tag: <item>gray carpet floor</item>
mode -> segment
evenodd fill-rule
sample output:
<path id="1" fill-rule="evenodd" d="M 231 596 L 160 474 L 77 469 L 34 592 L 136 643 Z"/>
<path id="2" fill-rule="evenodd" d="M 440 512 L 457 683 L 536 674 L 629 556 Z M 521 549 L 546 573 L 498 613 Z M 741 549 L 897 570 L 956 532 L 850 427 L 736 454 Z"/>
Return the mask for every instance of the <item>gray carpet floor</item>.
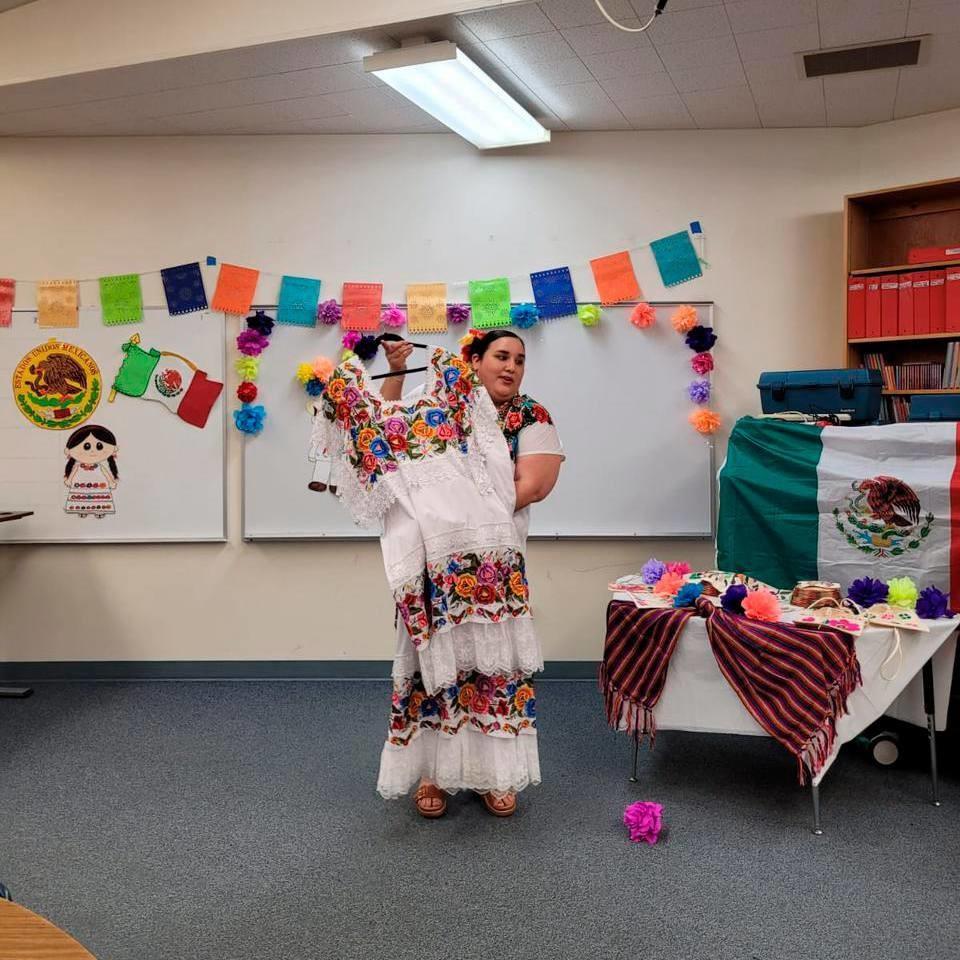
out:
<path id="1" fill-rule="evenodd" d="M 662 732 L 652 753 L 643 752 L 640 784 L 628 783 L 630 743 L 606 729 L 593 683 L 542 682 L 539 691 L 543 785 L 524 794 L 516 818 L 496 821 L 470 796 L 455 797 L 445 820 L 423 822 L 408 802 L 384 803 L 373 793 L 389 688 L 384 682 L 337 682 L 45 684 L 27 701 L 0 700 L 0 876 L 18 900 L 71 932 L 101 960 L 223 960 L 591 958 L 739 960 L 952 959 L 960 955 L 960 782 L 944 756 L 943 808 L 932 808 L 923 757 L 901 769 L 878 769 L 855 747 L 847 746 L 822 787 L 825 837 L 810 834 L 810 795 L 795 784 L 795 764 L 772 740 Z M 629 844 L 620 819 L 624 805 L 639 798 L 663 802 L 668 835 L 657 847 Z"/>

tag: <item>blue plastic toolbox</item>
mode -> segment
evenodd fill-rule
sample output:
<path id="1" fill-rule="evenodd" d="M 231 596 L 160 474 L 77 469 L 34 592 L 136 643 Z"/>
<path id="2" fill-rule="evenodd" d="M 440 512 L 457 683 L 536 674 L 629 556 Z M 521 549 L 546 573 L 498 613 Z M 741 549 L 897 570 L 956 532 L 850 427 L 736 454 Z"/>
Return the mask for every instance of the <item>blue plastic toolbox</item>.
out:
<path id="1" fill-rule="evenodd" d="M 915 395 L 911 398 L 909 420 L 913 422 L 944 421 L 960 421 L 960 395 Z"/>
<path id="2" fill-rule="evenodd" d="M 807 414 L 846 414 L 852 423 L 864 424 L 875 422 L 879 416 L 881 404 L 882 376 L 879 370 L 865 369 L 829 369 L 761 373 L 758 384 L 763 413 L 801 412 Z"/>

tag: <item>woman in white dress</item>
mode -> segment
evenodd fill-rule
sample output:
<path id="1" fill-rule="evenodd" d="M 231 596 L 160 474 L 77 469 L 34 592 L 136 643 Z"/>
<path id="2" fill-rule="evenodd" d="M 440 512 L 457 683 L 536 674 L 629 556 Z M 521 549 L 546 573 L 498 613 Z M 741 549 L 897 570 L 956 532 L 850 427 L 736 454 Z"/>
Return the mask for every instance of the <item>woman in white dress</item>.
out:
<path id="1" fill-rule="evenodd" d="M 558 433 L 546 408 L 528 396 L 520 393 L 526 362 L 524 343 L 512 330 L 496 329 L 484 332 L 472 330 L 463 342 L 463 358 L 469 362 L 496 407 L 500 424 L 513 461 L 516 499 L 514 519 L 520 543 L 525 554 L 530 505 L 544 499 L 555 486 L 564 456 Z M 446 810 L 446 795 L 437 785 L 424 778 L 415 794 L 415 801 L 419 814 L 429 818 L 441 816 Z M 484 806 L 495 816 L 510 816 L 516 811 L 516 791 L 483 793 Z M 404 371 L 413 346 L 403 341 L 383 341 L 391 372 Z M 510 684 L 511 697 L 523 697 L 525 714 L 535 725 L 535 699 L 532 681 L 528 676 L 520 685 Z M 381 390 L 384 400 L 399 400 L 402 394 L 403 376 L 388 379 Z"/>

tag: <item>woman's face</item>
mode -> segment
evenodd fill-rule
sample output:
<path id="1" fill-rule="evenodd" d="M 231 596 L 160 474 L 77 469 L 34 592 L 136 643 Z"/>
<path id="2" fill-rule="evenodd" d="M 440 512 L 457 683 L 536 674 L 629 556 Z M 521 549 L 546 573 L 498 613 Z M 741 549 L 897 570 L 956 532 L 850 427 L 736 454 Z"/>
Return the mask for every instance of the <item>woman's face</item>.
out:
<path id="1" fill-rule="evenodd" d="M 100 440 L 91 434 L 82 441 L 71 448 L 65 449 L 66 456 L 74 458 L 79 464 L 92 465 L 105 461 L 111 456 L 115 455 L 117 451 L 117 446 Z"/>
<path id="2" fill-rule="evenodd" d="M 487 349 L 482 358 L 476 355 L 472 359 L 473 368 L 495 403 L 502 403 L 514 397 L 519 391 L 525 368 L 525 352 L 523 343 L 515 337 L 501 337 L 494 341 Z"/>

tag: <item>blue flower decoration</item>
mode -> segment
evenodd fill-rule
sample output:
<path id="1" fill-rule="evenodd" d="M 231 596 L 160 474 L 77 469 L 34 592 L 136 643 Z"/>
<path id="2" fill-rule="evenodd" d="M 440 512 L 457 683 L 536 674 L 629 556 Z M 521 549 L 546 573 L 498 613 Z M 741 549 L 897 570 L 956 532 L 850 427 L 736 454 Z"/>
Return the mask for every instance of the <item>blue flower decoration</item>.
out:
<path id="1" fill-rule="evenodd" d="M 438 712 L 438 705 L 436 700 L 431 697 L 423 700 L 420 707 L 420 712 L 422 716 L 435 716 Z"/>
<path id="2" fill-rule="evenodd" d="M 389 444 L 381 438 L 377 438 L 370 444 L 370 450 L 377 458 L 382 459 L 386 458 L 390 452 Z"/>
<path id="3" fill-rule="evenodd" d="M 527 717 L 534 718 L 536 714 L 535 698 L 530 698 L 526 703 L 524 709 L 524 713 Z"/>
<path id="4" fill-rule="evenodd" d="M 322 381 L 317 378 L 311 378 L 305 385 L 305 389 L 308 395 L 315 397 L 319 396 L 323 393 L 324 385 Z"/>
<path id="5" fill-rule="evenodd" d="M 674 607 L 678 608 L 694 606 L 696 600 L 701 596 L 703 589 L 701 584 L 691 582 L 683 585 L 678 592 L 675 598 Z"/>
<path id="6" fill-rule="evenodd" d="M 446 421 L 446 416 L 441 410 L 434 408 L 427 410 L 424 416 L 424 419 L 429 426 L 436 427 Z"/>
<path id="7" fill-rule="evenodd" d="M 233 411 L 233 416 L 236 428 L 246 434 L 255 435 L 262 431 L 266 414 L 265 408 L 261 405 L 252 405 L 248 403 L 243 403 L 241 408 Z"/>
<path id="8" fill-rule="evenodd" d="M 850 584 L 847 597 L 862 607 L 866 608 L 876 604 L 886 602 L 889 591 L 888 585 L 884 580 L 864 577 L 855 580 Z"/>
<path id="9" fill-rule="evenodd" d="M 539 320 L 539 311 L 536 305 L 532 303 L 519 303 L 511 307 L 510 312 L 510 320 L 513 325 L 521 329 L 528 329 L 535 325 Z"/>
<path id="10" fill-rule="evenodd" d="M 517 685 L 515 683 L 507 684 L 506 691 L 507 695 L 511 696 L 515 695 L 517 689 Z"/>
<path id="11" fill-rule="evenodd" d="M 453 386 L 461 377 L 460 371 L 449 367 L 444 370 L 443 376 L 445 384 L 449 387 Z"/>

